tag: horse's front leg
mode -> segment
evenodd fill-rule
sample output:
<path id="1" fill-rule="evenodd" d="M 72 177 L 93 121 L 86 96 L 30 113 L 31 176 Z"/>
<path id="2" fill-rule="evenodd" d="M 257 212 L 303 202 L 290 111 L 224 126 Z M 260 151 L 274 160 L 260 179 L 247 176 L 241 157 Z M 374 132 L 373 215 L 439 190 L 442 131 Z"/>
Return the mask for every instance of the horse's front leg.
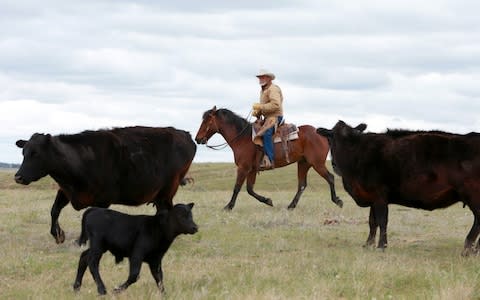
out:
<path id="1" fill-rule="evenodd" d="M 300 160 L 297 164 L 297 175 L 298 183 L 297 192 L 288 207 L 288 209 L 292 210 L 293 209 L 297 206 L 299 200 L 304 191 L 307 186 L 307 173 L 311 166 L 309 163 L 304 160 Z"/>
<path id="2" fill-rule="evenodd" d="M 62 190 L 58 190 L 54 203 L 51 210 L 51 231 L 50 231 L 52 235 L 55 239 L 57 244 L 62 243 L 63 243 L 65 239 L 65 235 L 58 222 L 58 219 L 61 211 L 69 202 L 69 201 L 65 194 Z"/>
<path id="3" fill-rule="evenodd" d="M 256 176 L 257 174 L 255 170 L 253 170 L 249 172 L 247 179 L 247 190 L 248 194 L 252 196 L 259 201 L 266 204 L 270 206 L 273 206 L 273 203 L 271 199 L 269 198 L 264 197 L 254 192 L 253 188 L 256 180 Z"/>
<path id="4" fill-rule="evenodd" d="M 228 204 L 223 208 L 226 210 L 232 210 L 235 205 L 236 199 L 241 188 L 244 182 L 248 172 L 246 172 L 243 168 L 239 167 L 237 169 L 237 176 L 236 181 L 231 199 Z"/>

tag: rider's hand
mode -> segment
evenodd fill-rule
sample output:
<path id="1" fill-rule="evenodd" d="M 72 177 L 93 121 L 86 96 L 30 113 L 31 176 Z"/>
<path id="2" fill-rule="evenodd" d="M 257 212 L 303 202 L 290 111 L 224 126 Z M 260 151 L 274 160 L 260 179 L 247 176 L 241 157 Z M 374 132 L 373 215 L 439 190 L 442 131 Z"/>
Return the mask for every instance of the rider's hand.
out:
<path id="1" fill-rule="evenodd" d="M 258 103 L 254 103 L 252 107 L 253 111 L 261 111 L 262 104 Z"/>

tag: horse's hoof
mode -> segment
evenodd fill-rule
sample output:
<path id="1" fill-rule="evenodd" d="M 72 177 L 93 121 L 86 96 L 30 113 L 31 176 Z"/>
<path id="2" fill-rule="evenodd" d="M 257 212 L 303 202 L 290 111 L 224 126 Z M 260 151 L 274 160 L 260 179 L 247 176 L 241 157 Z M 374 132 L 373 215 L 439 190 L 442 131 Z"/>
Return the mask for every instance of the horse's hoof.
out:
<path id="1" fill-rule="evenodd" d="M 291 210 L 295 209 L 295 206 L 294 205 L 290 205 L 286 208 L 289 210 Z"/>
<path id="2" fill-rule="evenodd" d="M 230 211 L 234 208 L 232 206 L 228 205 L 227 204 L 224 208 L 225 211 Z"/>
<path id="3" fill-rule="evenodd" d="M 479 251 L 478 248 L 465 248 L 462 252 L 462 254 L 460 254 L 464 257 L 467 257 L 471 255 L 478 255 Z"/>
<path id="4" fill-rule="evenodd" d="M 268 205 L 273 207 L 273 203 L 271 199 L 267 198 L 267 200 L 266 198 L 264 202 L 267 206 Z"/>
<path id="5" fill-rule="evenodd" d="M 338 207 L 343 208 L 343 201 L 340 199 L 338 197 L 336 202 L 335 202 Z"/>

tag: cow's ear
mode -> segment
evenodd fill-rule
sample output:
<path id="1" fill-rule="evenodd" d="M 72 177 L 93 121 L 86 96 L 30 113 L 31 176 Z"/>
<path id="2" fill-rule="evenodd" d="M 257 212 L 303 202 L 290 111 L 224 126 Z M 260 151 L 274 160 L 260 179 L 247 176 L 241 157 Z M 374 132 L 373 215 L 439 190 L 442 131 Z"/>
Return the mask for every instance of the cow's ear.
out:
<path id="1" fill-rule="evenodd" d="M 331 137 L 332 135 L 332 131 L 328 129 L 324 128 L 317 128 L 316 130 L 317 134 L 327 137 Z"/>
<path id="2" fill-rule="evenodd" d="M 193 201 L 192 203 L 187 204 L 187 207 L 188 205 L 190 209 L 192 209 L 194 205 Z"/>
<path id="3" fill-rule="evenodd" d="M 45 147 L 49 147 L 52 143 L 52 138 L 51 134 L 42 134 L 42 145 Z"/>
<path id="4" fill-rule="evenodd" d="M 367 124 L 363 123 L 362 123 L 358 125 L 354 128 L 360 132 L 362 132 L 367 128 Z"/>
<path id="5" fill-rule="evenodd" d="M 27 142 L 26 140 L 17 140 L 16 142 L 16 146 L 20 148 L 23 148 Z"/>

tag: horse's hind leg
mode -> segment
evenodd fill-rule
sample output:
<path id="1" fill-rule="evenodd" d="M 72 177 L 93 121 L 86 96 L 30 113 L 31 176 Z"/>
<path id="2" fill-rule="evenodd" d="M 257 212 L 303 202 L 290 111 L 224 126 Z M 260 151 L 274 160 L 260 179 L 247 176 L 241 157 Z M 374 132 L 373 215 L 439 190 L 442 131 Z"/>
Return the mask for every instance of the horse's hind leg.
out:
<path id="1" fill-rule="evenodd" d="M 334 182 L 334 176 L 327 170 L 326 166 L 322 163 L 318 163 L 313 165 L 314 168 L 317 172 L 320 175 L 328 182 L 330 189 L 332 203 L 333 201 L 337 206 L 342 207 L 343 207 L 343 202 L 336 194 Z"/>
<path id="2" fill-rule="evenodd" d="M 264 197 L 254 192 L 253 187 L 255 183 L 256 179 L 256 171 L 254 170 L 248 174 L 247 181 L 247 190 L 248 194 L 252 196 L 259 201 L 266 204 L 270 206 L 273 206 L 273 203 L 271 199 L 269 198 Z"/>
<path id="3" fill-rule="evenodd" d="M 307 173 L 311 166 L 309 163 L 304 160 L 302 160 L 297 163 L 297 167 L 298 187 L 297 192 L 288 207 L 288 209 L 294 209 L 297 205 L 300 198 L 307 185 Z"/>

